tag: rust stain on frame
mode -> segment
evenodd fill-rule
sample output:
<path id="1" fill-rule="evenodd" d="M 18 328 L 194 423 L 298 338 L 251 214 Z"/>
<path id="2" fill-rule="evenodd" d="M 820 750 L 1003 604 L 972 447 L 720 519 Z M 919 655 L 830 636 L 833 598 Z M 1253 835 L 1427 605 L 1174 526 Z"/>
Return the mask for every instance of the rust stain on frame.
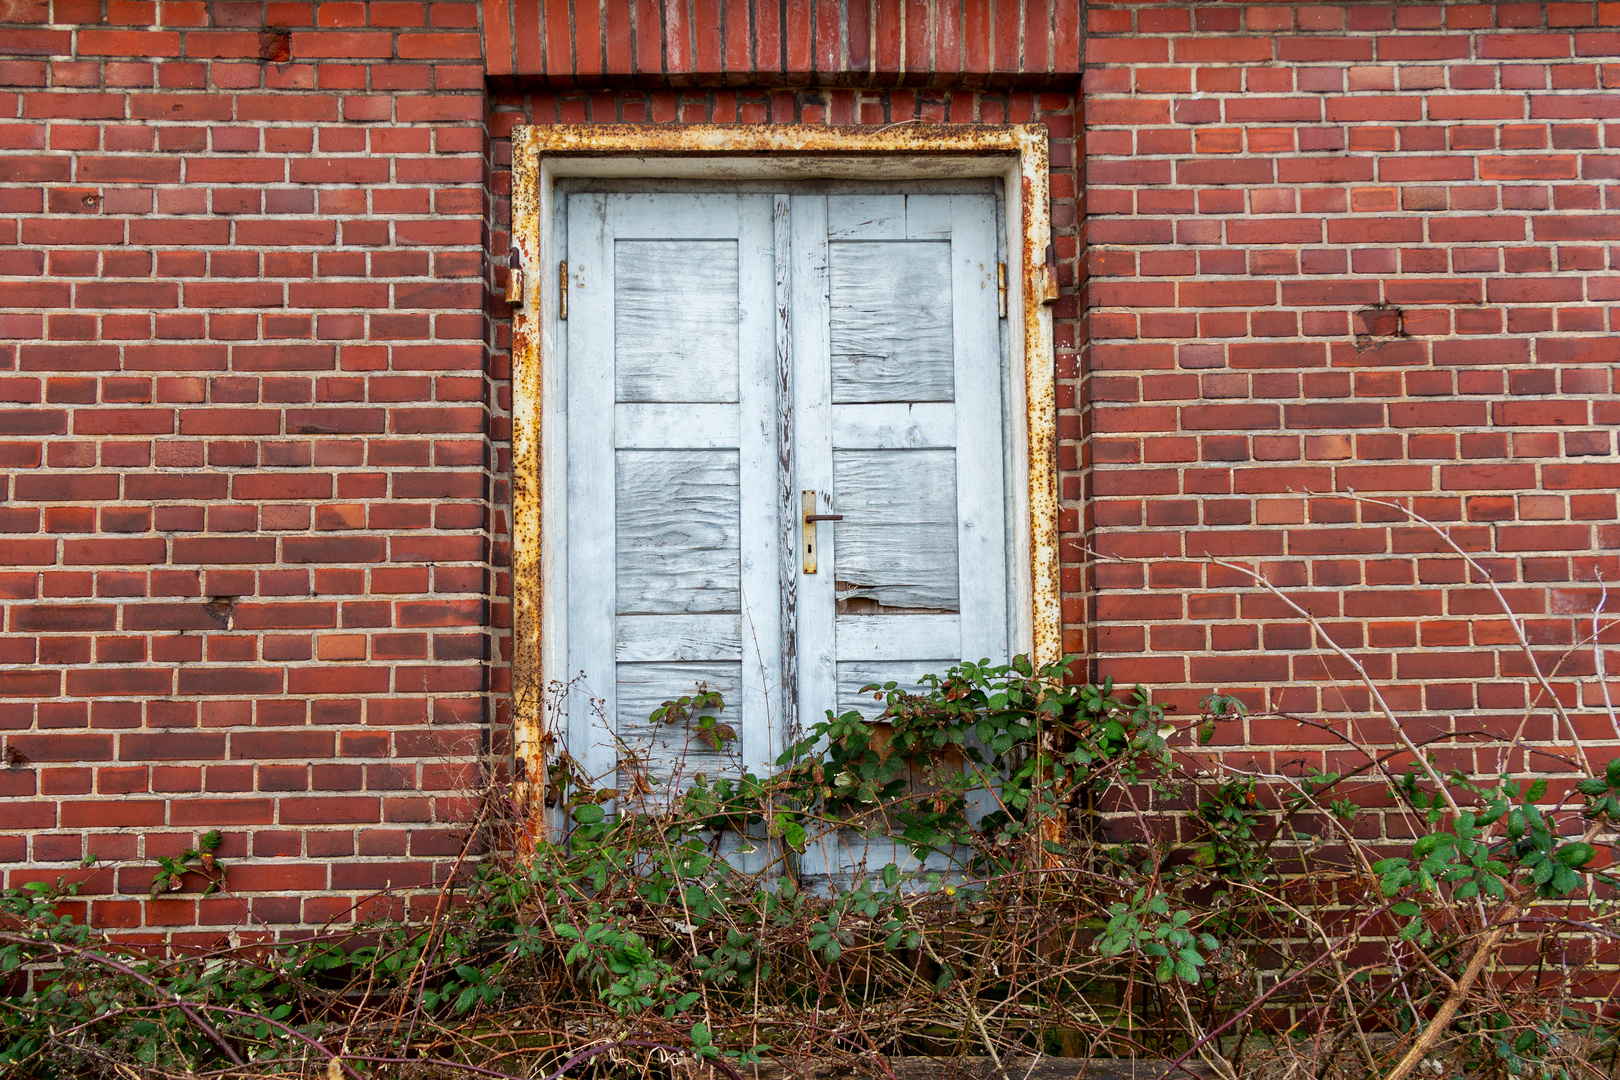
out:
<path id="1" fill-rule="evenodd" d="M 534 150 L 519 140 L 514 140 L 511 242 L 517 252 L 517 264 L 529 270 L 524 276 L 522 302 L 513 309 L 512 377 L 512 561 L 513 615 L 512 698 L 514 800 L 535 839 L 544 825 L 545 785 L 553 733 L 544 730 L 543 675 L 540 657 L 543 584 L 541 572 L 542 512 L 540 473 L 541 328 L 539 254 L 540 195 Z"/>
<path id="2" fill-rule="evenodd" d="M 520 127 L 513 130 L 514 147 L 521 141 L 538 155 L 610 155 L 639 157 L 669 155 L 718 156 L 774 154 L 1006 154 L 1021 153 L 1038 139 L 1044 164 L 1045 125 L 927 125 L 906 123 L 884 127 L 799 124 L 753 125 L 696 124 L 680 125 L 585 124 Z"/>
<path id="3" fill-rule="evenodd" d="M 1028 532 L 1017 545 L 1029 554 L 1027 625 L 1032 656 L 1038 665 L 1058 661 L 1062 654 L 1061 598 L 1059 577 L 1057 449 L 1052 311 L 1043 298 L 1050 230 L 1048 137 L 1044 125 L 899 125 L 883 128 L 816 125 L 559 125 L 514 129 L 512 235 L 525 268 L 523 303 L 514 310 L 512 358 L 513 623 L 512 704 L 516 799 L 535 837 L 544 831 L 547 768 L 563 733 L 548 731 L 544 692 L 546 673 L 542 668 L 544 549 L 542 431 L 549 307 L 557 283 L 541 227 L 550 208 L 549 179 L 567 174 L 566 163 L 621 158 L 614 175 L 637 175 L 640 165 L 627 159 L 692 162 L 690 170 L 677 173 L 649 169 L 645 176 L 702 175 L 706 162 L 753 162 L 758 176 L 783 178 L 822 175 L 815 162 L 838 159 L 842 171 L 823 174 L 851 177 L 850 160 L 876 177 L 929 175 L 927 162 L 955 159 L 1016 159 L 1016 175 L 1008 174 L 1008 197 L 1018 203 L 1019 274 L 1021 317 L 1013 345 L 1022 358 L 1023 384 L 1009 389 L 1022 400 L 1025 426 L 1023 493 Z M 909 158 L 922 163 L 909 173 L 886 168 Z"/>
<path id="4" fill-rule="evenodd" d="M 1044 125 L 1018 126 L 1023 240 L 1021 256 L 1026 431 L 1028 467 L 1027 488 L 1029 505 L 1032 643 L 1036 666 L 1059 661 L 1062 656 L 1061 592 L 1058 535 L 1059 516 L 1054 342 L 1052 312 L 1043 296 L 1046 279 L 1046 251 L 1051 241 L 1048 142 Z"/>

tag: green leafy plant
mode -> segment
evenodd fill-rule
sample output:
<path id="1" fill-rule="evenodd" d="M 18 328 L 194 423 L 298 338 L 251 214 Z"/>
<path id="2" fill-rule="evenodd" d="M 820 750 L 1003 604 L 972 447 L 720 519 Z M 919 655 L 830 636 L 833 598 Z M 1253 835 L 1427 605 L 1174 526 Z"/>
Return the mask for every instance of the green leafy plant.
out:
<path id="1" fill-rule="evenodd" d="M 1325 1078 L 1374 1024 L 1403 1052 L 1419 1048 L 1440 1002 L 1465 994 L 1452 1061 L 1472 1074 L 1554 1080 L 1609 1036 L 1602 1023 L 1478 977 L 1476 958 L 1512 928 L 1560 919 L 1620 934 L 1602 838 L 1620 808 L 1620 764 L 1579 781 L 1585 808 L 1547 806 L 1547 784 L 1441 775 L 1427 758 L 1397 775 L 1376 752 L 1282 778 L 1221 768 L 1194 756 L 1211 720 L 1246 715 L 1235 695 L 1206 697 L 1198 721 L 1181 729 L 1144 691 L 1069 684 L 1067 663 L 1037 670 L 1021 657 L 1006 665 L 961 664 L 914 687 L 871 685 L 872 709 L 828 715 L 793 742 L 770 771 L 647 778 L 647 791 L 601 787 L 561 753 L 547 771 L 566 828 L 537 838 L 517 831 L 501 787 L 490 785 L 463 855 L 437 887 L 427 920 L 371 919 L 304 940 L 253 942 L 194 954 L 137 952 L 76 921 L 72 886 L 37 885 L 0 895 L 0 974 L 14 984 L 0 1011 L 0 1068 L 18 1076 L 233 1075 L 397 1076 L 400 1067 L 509 1076 L 659 1072 L 681 1061 L 724 1073 L 769 1056 L 800 1055 L 856 1065 L 893 1052 L 1017 1054 L 1054 1045 L 1079 1054 L 1197 1055 L 1237 1080 L 1264 1073 L 1269 1061 Z M 719 751 L 733 740 L 719 695 L 702 686 L 664 704 L 654 718 Z M 816 845 L 876 851 L 875 865 L 816 876 L 806 855 Z M 1373 802 L 1411 833 L 1398 847 L 1352 829 Z M 161 868 L 164 886 L 209 867 L 217 832 Z M 1392 1055 L 1370 1040 L 1352 1056 L 1363 1073 L 1387 1071 Z M 1567 964 L 1566 987 L 1593 965 Z"/>
<path id="2" fill-rule="evenodd" d="M 150 887 L 150 895 L 154 898 L 167 892 L 177 891 L 184 887 L 184 876 L 188 873 L 195 873 L 206 879 L 202 895 L 210 895 L 224 886 L 226 875 L 225 865 L 212 854 L 221 846 L 222 836 L 218 830 L 211 830 L 201 834 L 196 848 L 188 848 L 177 856 L 159 856 L 154 859 L 159 867 Z"/>

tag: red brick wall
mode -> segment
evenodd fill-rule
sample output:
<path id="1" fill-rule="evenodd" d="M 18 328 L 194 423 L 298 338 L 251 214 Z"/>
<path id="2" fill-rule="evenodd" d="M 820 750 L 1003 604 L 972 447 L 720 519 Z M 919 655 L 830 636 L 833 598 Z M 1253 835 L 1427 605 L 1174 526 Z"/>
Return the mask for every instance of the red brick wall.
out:
<path id="1" fill-rule="evenodd" d="M 486 143 L 476 3 L 235 3 L 13 0 L 0 11 L 0 273 L 0 608 L 0 719 L 8 754 L 0 779 L 0 856 L 8 886 L 72 873 L 87 854 L 103 860 L 85 886 L 97 921 L 134 930 L 325 921 L 380 887 L 426 881 L 447 864 L 486 733 L 490 589 L 484 240 Z M 195 888 L 143 905 L 156 855 L 178 853 L 211 827 L 224 832 L 229 894 L 199 899 Z"/>
<path id="2" fill-rule="evenodd" d="M 1392 686 L 1392 703 L 1426 733 L 1518 724 L 1524 673 L 1486 591 L 1423 531 L 1344 497 L 1348 490 L 1409 500 L 1481 556 L 1550 655 L 1564 651 L 1603 577 L 1620 579 L 1614 329 L 1620 4 L 1091 3 L 1084 106 L 1062 78 L 1061 4 L 1051 8 L 1048 46 L 974 67 L 970 34 L 940 63 L 938 37 L 859 55 L 858 3 L 790 0 L 791 15 L 837 10 L 827 63 L 731 65 L 732 0 L 646 4 L 629 69 L 582 70 L 575 24 L 554 35 L 535 0 L 277 3 L 8 0 L 0 33 L 0 653 L 0 860 L 6 884 L 69 875 L 88 853 L 91 915 L 135 933 L 324 922 L 385 885 L 411 885 L 445 871 L 484 749 L 502 759 L 508 377 L 503 305 L 489 302 L 485 250 L 505 262 L 512 124 L 574 122 L 1046 122 L 1052 134 L 1053 219 L 1063 292 L 1056 308 L 1067 636 L 1096 674 L 1143 682 L 1183 706 L 1216 687 L 1304 713 L 1361 713 L 1367 701 L 1288 614 L 1206 556 L 1245 560 L 1308 604 Z M 210 827 L 225 833 L 230 894 L 142 902 L 157 855 L 177 853 Z M 1269 718 L 1221 730 L 1267 768 L 1318 762 L 1312 730 Z M 479 18 L 503 17 L 506 65 L 534 77 L 486 95 Z M 939 72 L 919 78 L 909 57 L 931 42 Z M 1589 705 L 1594 687 L 1564 676 L 1560 692 Z M 1469 749 L 1447 763 L 1496 768 Z M 873 0 L 871 31 L 898 8 Z M 1590 672 L 1590 654 L 1578 651 L 1563 672 Z"/>
<path id="3" fill-rule="evenodd" d="M 1620 579 L 1615 345 L 1620 196 L 1620 3 L 1384 4 L 1090 4 L 1086 79 L 1089 275 L 1084 427 L 1066 450 L 1082 468 L 1065 479 L 1066 504 L 1086 519 L 1070 550 L 1145 561 L 1099 562 L 1068 580 L 1084 594 L 1094 672 L 1151 683 L 1186 708 L 1211 687 L 1240 691 L 1256 706 L 1325 714 L 1366 711 L 1368 695 L 1322 655 L 1299 620 L 1209 557 L 1255 565 L 1316 613 L 1390 687 L 1391 704 L 1424 733 L 1513 732 L 1526 705 L 1525 665 L 1487 589 L 1426 531 L 1345 493 L 1400 500 L 1445 526 L 1499 581 L 1549 661 L 1589 628 L 1599 578 Z M 1221 742 L 1249 742 L 1263 767 L 1313 760 L 1296 748 L 1327 737 L 1285 720 L 1259 720 L 1222 731 Z M 1566 658 L 1556 683 L 1567 704 L 1600 705 L 1589 648 Z M 1456 749 L 1446 763 L 1496 770 L 1496 751 Z M 1508 756 L 1512 768 L 1547 767 L 1548 758 Z M 1543 712 L 1526 733 L 1539 742 L 1552 734 Z"/>

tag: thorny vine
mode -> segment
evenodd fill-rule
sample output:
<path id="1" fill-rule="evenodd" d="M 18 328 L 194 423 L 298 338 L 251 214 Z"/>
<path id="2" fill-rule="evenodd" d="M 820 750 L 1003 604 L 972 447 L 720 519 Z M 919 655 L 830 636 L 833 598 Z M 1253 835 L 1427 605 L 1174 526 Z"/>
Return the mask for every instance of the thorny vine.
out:
<path id="1" fill-rule="evenodd" d="M 1362 679 L 1380 716 L 1353 726 L 1271 713 L 1335 740 L 1318 767 L 1286 776 L 1223 765 L 1202 747 L 1246 710 L 1238 697 L 1210 694 L 1200 716 L 1179 722 L 1142 693 L 1067 683 L 1068 666 L 964 664 L 914 689 L 873 686 L 871 710 L 826 717 L 761 775 L 732 770 L 656 776 L 624 746 L 624 783 L 602 790 L 562 757 L 552 775 L 564 835 L 523 837 L 505 792 L 492 785 L 424 924 L 375 920 L 335 927 L 308 940 L 246 944 L 202 953 L 143 953 L 61 915 L 70 884 L 0 893 L 0 972 L 12 982 L 0 1006 L 0 1070 L 19 1076 L 535 1077 L 708 1074 L 737 1078 L 763 1059 L 794 1071 L 813 1061 L 892 1078 L 898 1055 L 980 1055 L 1009 1077 L 1033 1054 L 1166 1058 L 1163 1075 L 1407 1080 L 1413 1073 L 1555 1080 L 1615 1073 L 1612 998 L 1620 938 L 1613 861 L 1620 810 L 1620 758 L 1598 766 L 1565 702 L 1555 706 L 1561 741 L 1494 740 L 1505 764 L 1491 777 L 1446 770 L 1433 742 L 1412 738 L 1360 663 L 1302 606 L 1248 567 L 1226 563 L 1284 602 Z M 712 760 L 736 741 L 719 695 L 701 687 L 653 716 Z M 228 870 L 190 851 L 164 881 L 228 888 Z M 1603 621 L 1605 595 L 1581 640 L 1601 681 L 1617 624 Z M 1556 701 L 1553 676 L 1508 611 L 1537 684 Z M 1605 684 L 1603 718 L 1617 723 Z"/>

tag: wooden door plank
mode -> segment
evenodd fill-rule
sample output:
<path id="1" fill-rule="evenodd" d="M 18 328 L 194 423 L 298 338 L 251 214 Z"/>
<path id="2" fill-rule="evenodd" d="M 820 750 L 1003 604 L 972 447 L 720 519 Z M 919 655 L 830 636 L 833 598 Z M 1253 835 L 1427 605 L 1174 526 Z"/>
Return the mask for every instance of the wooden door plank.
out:
<path id="1" fill-rule="evenodd" d="M 954 450 L 845 450 L 834 447 L 834 499 L 844 519 L 833 527 L 839 546 L 837 563 L 832 566 L 839 601 L 867 600 L 887 608 L 957 611 L 959 599 L 957 482 Z"/>
<path id="2" fill-rule="evenodd" d="M 998 662 L 1008 659 L 1008 591 L 1004 443 L 1000 424 L 1002 392 L 997 296 L 995 205 L 990 196 L 934 196 L 949 203 L 953 228 L 951 242 L 955 379 L 957 398 L 957 451 L 959 591 L 962 616 L 962 656 L 967 659 L 989 658 Z"/>
<path id="3" fill-rule="evenodd" d="M 617 666 L 615 725 L 622 748 L 640 759 L 639 768 L 620 768 L 619 788 L 626 791 L 633 774 L 641 771 L 643 781 L 661 781 L 667 797 L 689 786 L 694 775 L 701 772 L 710 778 L 734 771 L 735 753 L 714 748 L 697 737 L 691 724 L 653 723 L 649 716 L 667 700 L 694 692 L 699 687 L 718 692 L 729 707 L 712 714 L 724 722 L 732 722 L 727 711 L 739 700 L 742 663 L 622 663 Z"/>
<path id="4" fill-rule="evenodd" d="M 613 253 L 615 401 L 676 402 L 736 401 L 739 375 L 739 270 L 736 240 L 618 240 Z"/>
<path id="5" fill-rule="evenodd" d="M 737 449 L 740 444 L 741 425 L 739 407 L 729 403 L 646 402 L 642 403 L 619 403 L 614 406 L 616 445 L 619 449 Z"/>
<path id="6" fill-rule="evenodd" d="M 609 206 L 610 223 L 615 236 L 622 240 L 652 239 L 672 240 L 733 239 L 737 237 L 739 197 L 731 195 L 659 192 L 642 194 L 623 193 L 612 196 Z"/>
<path id="7" fill-rule="evenodd" d="M 572 317 L 566 324 L 570 372 L 567 381 L 567 523 L 569 542 L 567 557 L 568 663 L 565 679 L 569 679 L 567 740 L 569 753 L 591 780 L 602 787 L 616 787 L 616 752 L 605 724 L 617 715 L 614 653 L 615 579 L 615 517 L 613 500 L 600 491 L 601 477 L 613 477 L 613 336 L 602 331 L 613 326 L 612 245 L 604 194 L 580 194 L 568 198 L 568 246 L 571 263 L 580 272 L 571 291 Z"/>
<path id="8" fill-rule="evenodd" d="M 784 743 L 781 695 L 780 601 L 778 539 L 776 290 L 774 200 L 766 194 L 737 197 L 740 260 L 739 389 L 741 425 L 740 468 L 740 587 L 741 633 L 748 650 L 742 670 L 740 753 L 744 767 L 761 773 L 773 763 Z"/>
<path id="9" fill-rule="evenodd" d="M 906 213 L 905 238 L 909 240 L 948 240 L 952 237 L 955 226 L 950 199 L 942 196 L 913 194 L 906 197 Z"/>
<path id="10" fill-rule="evenodd" d="M 849 194 L 827 196 L 827 238 L 832 241 L 853 240 L 899 240 L 905 238 L 906 198 L 899 194 Z"/>
<path id="11" fill-rule="evenodd" d="M 835 630 L 840 654 L 867 662 L 880 662 L 953 657 L 961 651 L 961 619 L 953 615 L 842 615 L 835 618 Z M 833 695 L 823 700 L 832 701 Z"/>
<path id="12" fill-rule="evenodd" d="M 833 444 L 840 449 L 903 449 L 954 448 L 957 439 L 955 405 L 951 403 L 921 402 L 913 403 L 839 404 L 832 406 Z"/>
<path id="13" fill-rule="evenodd" d="M 743 657 L 743 636 L 740 615 L 725 613 L 721 614 L 646 615 L 618 615 L 615 629 L 615 658 L 618 662 L 741 661 Z"/>
<path id="14" fill-rule="evenodd" d="M 831 374 L 828 333 L 829 319 L 827 215 L 828 197 L 802 194 L 791 199 L 792 297 L 792 345 L 794 360 L 795 466 L 798 488 L 819 492 L 822 512 L 832 512 Z M 799 722 L 808 725 L 819 721 L 836 700 L 835 605 L 832 568 L 837 562 L 835 530 L 823 524 L 817 531 L 818 562 L 825 559 L 826 571 L 798 575 L 799 677 Z M 804 525 L 795 530 L 795 553 L 800 530 Z"/>
<path id="15" fill-rule="evenodd" d="M 784 746 L 800 738 L 798 714 L 798 540 L 796 508 L 801 505 L 796 481 L 795 446 L 794 354 L 792 336 L 792 197 L 782 194 L 773 196 L 773 238 L 776 363 L 777 541 L 779 613 L 780 691 L 778 697 Z"/>
<path id="16" fill-rule="evenodd" d="M 725 450 L 618 450 L 615 454 L 615 505 L 616 614 L 680 614 L 739 611 L 741 547 L 739 453 Z"/>

